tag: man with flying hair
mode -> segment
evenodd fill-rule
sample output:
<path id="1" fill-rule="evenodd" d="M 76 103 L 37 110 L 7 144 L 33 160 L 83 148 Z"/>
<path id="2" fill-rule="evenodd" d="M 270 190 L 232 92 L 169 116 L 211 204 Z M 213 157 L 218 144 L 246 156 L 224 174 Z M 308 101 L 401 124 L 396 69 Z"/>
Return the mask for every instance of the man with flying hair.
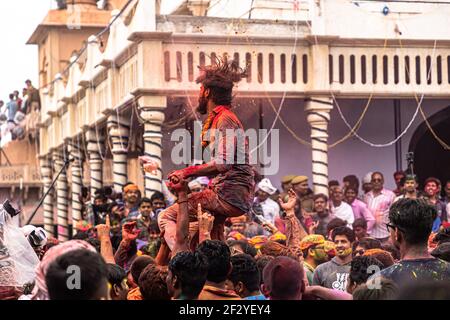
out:
<path id="1" fill-rule="evenodd" d="M 197 110 L 200 114 L 209 115 L 203 124 L 201 140 L 204 153 L 210 152 L 210 160 L 203 164 L 189 167 L 169 173 L 168 178 L 172 185 L 181 180 L 203 176 L 214 177 L 208 187 L 200 192 L 190 194 L 187 200 L 190 222 L 195 222 L 197 218 L 197 206 L 200 202 L 202 208 L 215 216 L 213 228 L 210 235 L 212 239 L 224 240 L 224 223 L 227 217 L 235 217 L 243 215 L 250 210 L 254 189 L 254 172 L 249 163 L 248 142 L 244 135 L 244 128 L 232 109 L 233 86 L 246 76 L 246 72 L 238 66 L 237 61 L 217 60 L 213 65 L 200 67 L 200 75 L 195 82 L 200 84 L 199 104 Z M 167 245 L 172 249 L 175 243 L 176 225 L 180 201 L 159 214 L 158 220 L 160 228 L 164 235 Z"/>

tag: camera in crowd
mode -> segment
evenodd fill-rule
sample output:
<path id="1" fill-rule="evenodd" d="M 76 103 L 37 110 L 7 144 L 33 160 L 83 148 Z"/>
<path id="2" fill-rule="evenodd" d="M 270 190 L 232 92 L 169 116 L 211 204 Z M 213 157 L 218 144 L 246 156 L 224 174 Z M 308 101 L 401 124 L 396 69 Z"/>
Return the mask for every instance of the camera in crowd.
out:
<path id="1" fill-rule="evenodd" d="M 8 199 L 4 201 L 2 205 L 4 210 L 9 214 L 11 218 L 12 218 L 20 214 L 21 210 L 15 209 L 11 204 L 9 200 Z"/>

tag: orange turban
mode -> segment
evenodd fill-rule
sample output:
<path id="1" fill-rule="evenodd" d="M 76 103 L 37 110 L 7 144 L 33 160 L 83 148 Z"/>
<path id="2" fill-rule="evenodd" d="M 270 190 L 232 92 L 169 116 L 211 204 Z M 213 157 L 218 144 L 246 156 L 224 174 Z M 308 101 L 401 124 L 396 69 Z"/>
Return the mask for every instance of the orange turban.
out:
<path id="1" fill-rule="evenodd" d="M 128 186 L 124 187 L 124 193 L 126 193 L 130 191 L 139 191 L 139 187 L 138 186 L 134 184 L 129 184 L 131 185 L 126 185 Z"/>

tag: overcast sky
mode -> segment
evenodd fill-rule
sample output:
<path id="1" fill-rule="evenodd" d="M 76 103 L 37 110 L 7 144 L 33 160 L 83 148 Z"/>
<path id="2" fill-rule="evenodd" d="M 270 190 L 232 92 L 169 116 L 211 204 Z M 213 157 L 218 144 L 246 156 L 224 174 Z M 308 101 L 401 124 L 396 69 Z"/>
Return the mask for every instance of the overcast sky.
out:
<path id="1" fill-rule="evenodd" d="M 30 78 L 35 85 L 38 86 L 38 63 L 37 46 L 25 44 L 38 24 L 42 22 L 48 11 L 56 7 L 56 0 L 0 0 L 0 40 L 1 45 L 0 52 L 0 100 L 8 101 L 8 94 L 15 90 L 20 90 L 25 86 L 24 81 Z M 179 4 L 183 0 L 163 0 L 163 12 L 167 12 Z"/>

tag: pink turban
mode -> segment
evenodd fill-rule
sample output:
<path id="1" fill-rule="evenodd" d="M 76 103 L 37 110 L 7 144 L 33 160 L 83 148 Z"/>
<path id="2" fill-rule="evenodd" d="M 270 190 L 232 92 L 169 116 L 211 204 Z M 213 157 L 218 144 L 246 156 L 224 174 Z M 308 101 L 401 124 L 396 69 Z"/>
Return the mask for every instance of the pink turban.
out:
<path id="1" fill-rule="evenodd" d="M 82 240 L 71 240 L 52 247 L 47 251 L 41 261 L 36 268 L 36 272 L 35 285 L 31 295 L 31 300 L 49 300 L 45 279 L 46 274 L 47 270 L 51 263 L 55 261 L 61 255 L 71 251 L 82 249 L 86 249 L 91 251 L 96 252 L 95 248 L 87 242 Z"/>

